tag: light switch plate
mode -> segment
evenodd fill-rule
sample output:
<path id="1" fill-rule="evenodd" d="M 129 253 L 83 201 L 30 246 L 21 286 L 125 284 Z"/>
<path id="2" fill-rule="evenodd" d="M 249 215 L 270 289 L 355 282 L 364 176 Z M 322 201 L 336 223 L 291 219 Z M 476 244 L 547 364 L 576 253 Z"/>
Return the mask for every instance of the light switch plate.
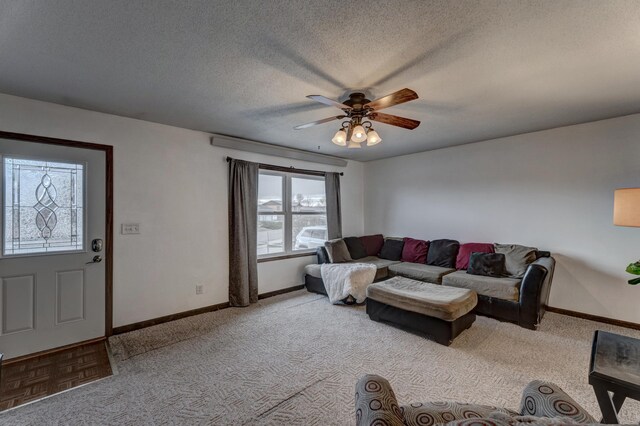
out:
<path id="1" fill-rule="evenodd" d="M 132 234 L 140 234 L 140 224 L 134 223 L 130 224 L 122 224 L 121 227 L 121 234 L 125 235 Z"/>

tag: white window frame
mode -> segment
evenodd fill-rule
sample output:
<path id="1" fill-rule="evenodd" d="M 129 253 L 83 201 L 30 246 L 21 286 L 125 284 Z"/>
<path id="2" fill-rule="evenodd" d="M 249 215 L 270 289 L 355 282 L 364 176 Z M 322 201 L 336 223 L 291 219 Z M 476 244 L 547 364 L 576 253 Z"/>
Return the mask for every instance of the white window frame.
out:
<path id="1" fill-rule="evenodd" d="M 275 212 L 271 211 L 260 211 L 258 208 L 258 217 L 262 215 L 284 215 L 284 229 L 283 240 L 284 251 L 268 254 L 258 255 L 258 259 L 265 259 L 285 257 L 310 255 L 316 253 L 316 249 L 293 250 L 293 237 L 292 233 L 293 227 L 293 215 L 327 215 L 325 204 L 325 212 L 294 212 L 292 208 L 292 178 L 299 178 L 311 180 L 325 181 L 325 176 L 321 175 L 316 175 L 294 172 L 285 172 L 266 169 L 260 169 L 259 174 L 278 176 L 282 177 L 282 201 L 283 207 L 282 211 Z"/>

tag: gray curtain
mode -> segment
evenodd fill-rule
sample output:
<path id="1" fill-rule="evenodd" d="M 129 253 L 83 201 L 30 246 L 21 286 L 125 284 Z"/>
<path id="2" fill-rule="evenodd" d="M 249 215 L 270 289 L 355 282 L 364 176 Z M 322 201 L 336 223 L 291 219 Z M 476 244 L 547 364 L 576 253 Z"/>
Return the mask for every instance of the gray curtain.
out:
<path id="1" fill-rule="evenodd" d="M 230 306 L 247 306 L 258 301 L 257 252 L 257 212 L 259 164 L 238 160 L 230 160 L 229 165 L 229 299 Z"/>
<path id="2" fill-rule="evenodd" d="M 340 173 L 327 172 L 325 176 L 326 205 L 327 217 L 328 239 L 342 238 L 341 206 L 340 195 Z"/>

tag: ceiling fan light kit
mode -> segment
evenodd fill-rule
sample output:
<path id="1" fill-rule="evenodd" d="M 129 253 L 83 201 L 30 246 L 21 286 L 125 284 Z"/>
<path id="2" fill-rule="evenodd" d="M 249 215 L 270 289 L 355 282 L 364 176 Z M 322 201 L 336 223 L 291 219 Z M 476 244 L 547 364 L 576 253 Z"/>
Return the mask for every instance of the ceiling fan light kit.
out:
<path id="1" fill-rule="evenodd" d="M 382 140 L 376 131 L 372 128 L 370 128 L 367 134 L 367 146 L 372 146 L 376 145 L 382 141 Z"/>
<path id="2" fill-rule="evenodd" d="M 348 99 L 342 103 L 319 95 L 310 95 L 306 97 L 318 102 L 341 109 L 345 115 L 332 117 L 293 127 L 298 130 L 344 118 L 348 118 L 332 139 L 333 143 L 339 146 L 347 146 L 347 148 L 361 148 L 361 144 L 366 141 L 368 146 L 373 146 L 378 144 L 383 140 L 373 128 L 371 120 L 412 130 L 418 127 L 420 121 L 377 112 L 381 109 L 386 108 L 413 100 L 418 99 L 418 95 L 412 90 L 406 88 L 370 102 L 363 93 L 357 92 L 351 93 Z"/>
<path id="3" fill-rule="evenodd" d="M 346 136 L 347 136 L 346 132 L 343 127 L 336 132 L 336 133 L 333 139 L 332 140 L 333 143 L 339 146 L 346 146 L 347 144 Z"/>
<path id="4" fill-rule="evenodd" d="M 364 142 L 367 138 L 366 132 L 363 126 L 362 125 L 358 125 L 354 128 L 353 133 L 351 139 L 353 142 L 360 143 Z"/>

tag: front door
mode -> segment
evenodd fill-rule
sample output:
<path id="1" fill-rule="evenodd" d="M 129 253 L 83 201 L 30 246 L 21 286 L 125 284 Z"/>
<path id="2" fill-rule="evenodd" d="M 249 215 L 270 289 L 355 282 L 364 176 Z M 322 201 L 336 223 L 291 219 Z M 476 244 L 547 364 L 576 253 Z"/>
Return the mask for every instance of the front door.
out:
<path id="1" fill-rule="evenodd" d="M 0 177 L 2 246 L 0 250 L 0 353 L 5 353 L 5 359 L 33 353 L 103 336 L 105 332 L 105 264 L 104 260 L 106 168 L 105 152 L 94 150 L 5 139 L 0 139 Z"/>

